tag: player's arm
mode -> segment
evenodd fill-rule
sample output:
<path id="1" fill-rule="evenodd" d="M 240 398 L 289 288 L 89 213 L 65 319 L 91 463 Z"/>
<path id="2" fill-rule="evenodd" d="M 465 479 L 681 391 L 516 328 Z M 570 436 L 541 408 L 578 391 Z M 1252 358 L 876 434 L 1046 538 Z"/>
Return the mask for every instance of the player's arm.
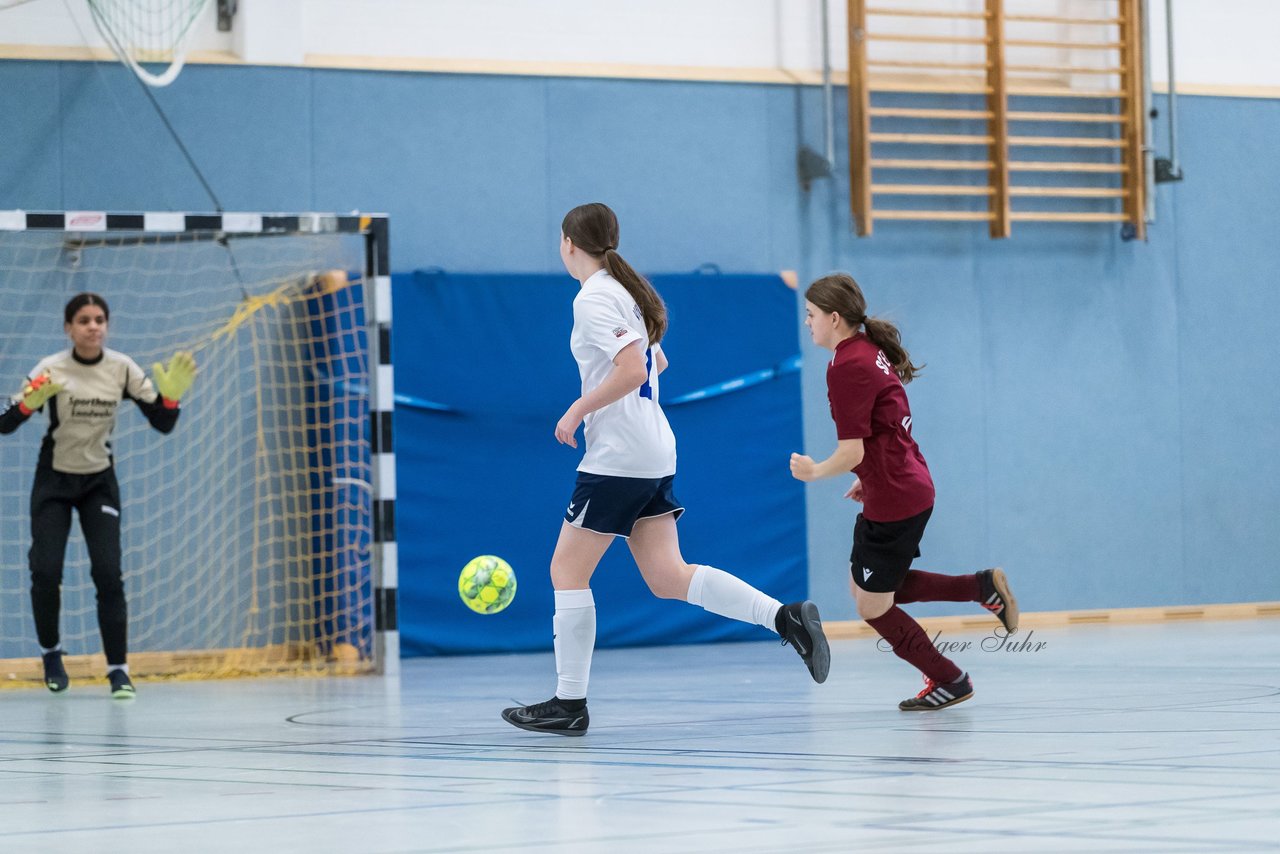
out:
<path id="1" fill-rule="evenodd" d="M 811 457 L 795 453 L 791 455 L 790 466 L 793 477 L 806 482 L 845 474 L 860 464 L 864 455 L 864 445 L 862 438 L 839 440 L 835 451 L 827 459 L 816 463 Z"/>
<path id="2" fill-rule="evenodd" d="M 9 405 L 0 416 L 0 434 L 12 433 L 34 413 L 63 388 L 61 384 L 54 382 L 49 374 L 42 372 L 35 376 L 26 383 L 20 395 L 10 401 Z"/>
<path id="3" fill-rule="evenodd" d="M 612 368 L 600 384 L 574 402 L 558 422 L 555 431 L 557 440 L 572 447 L 577 447 L 575 435 L 578 426 L 587 415 L 621 399 L 636 390 L 648 380 L 648 370 L 642 341 L 636 341 L 625 346 L 614 356 Z"/>
<path id="4" fill-rule="evenodd" d="M 130 396 L 153 428 L 163 434 L 168 434 L 175 428 L 180 411 L 177 407 L 169 408 L 164 405 L 162 398 L 158 397 L 149 402 L 143 398 Z"/>

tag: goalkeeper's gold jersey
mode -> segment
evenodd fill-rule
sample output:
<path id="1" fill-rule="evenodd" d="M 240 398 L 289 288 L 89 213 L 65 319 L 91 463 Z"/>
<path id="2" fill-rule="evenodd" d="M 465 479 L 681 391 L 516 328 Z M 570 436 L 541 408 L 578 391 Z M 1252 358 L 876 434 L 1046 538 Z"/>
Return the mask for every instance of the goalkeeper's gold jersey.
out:
<path id="1" fill-rule="evenodd" d="M 177 417 L 177 409 L 165 409 L 151 381 L 134 361 L 122 353 L 104 348 L 99 358 L 90 362 L 83 360 L 70 349 L 42 359 L 31 372 L 29 379 L 45 374 L 64 387 L 44 405 L 49 424 L 41 454 L 40 466 L 50 465 L 55 471 L 76 474 L 91 474 L 104 471 L 113 465 L 110 438 L 115 426 L 119 404 L 125 399 L 133 399 L 157 429 L 168 433 Z M 13 410 L 22 398 L 20 393 L 14 397 Z"/>

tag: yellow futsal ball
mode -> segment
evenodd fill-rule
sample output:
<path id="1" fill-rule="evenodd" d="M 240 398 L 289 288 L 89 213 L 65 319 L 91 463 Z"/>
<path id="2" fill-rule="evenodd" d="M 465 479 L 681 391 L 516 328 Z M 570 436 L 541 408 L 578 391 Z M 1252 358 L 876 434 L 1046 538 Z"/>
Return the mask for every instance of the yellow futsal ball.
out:
<path id="1" fill-rule="evenodd" d="M 508 563 L 500 557 L 489 555 L 481 555 L 469 561 L 460 574 L 458 584 L 459 595 L 465 604 L 474 611 L 481 614 L 494 614 L 503 610 L 513 601 L 517 586 L 515 573 Z"/>

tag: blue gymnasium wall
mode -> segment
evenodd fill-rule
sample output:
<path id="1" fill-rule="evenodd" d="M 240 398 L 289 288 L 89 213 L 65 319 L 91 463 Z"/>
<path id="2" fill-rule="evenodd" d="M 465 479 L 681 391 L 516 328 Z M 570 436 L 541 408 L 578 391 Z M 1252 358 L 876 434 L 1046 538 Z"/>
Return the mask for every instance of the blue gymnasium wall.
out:
<path id="1" fill-rule="evenodd" d="M 1179 101 L 1186 182 L 1160 188 L 1158 218 L 1148 243 L 1123 243 L 1114 226 L 1018 226 L 1011 241 L 990 241 L 979 226 L 880 224 L 872 239 L 856 240 L 849 231 L 844 98 L 837 92 L 837 178 L 803 193 L 795 180 L 796 147 L 821 140 L 819 91 L 756 85 L 425 75 L 279 69 L 193 67 L 159 96 L 229 209 L 368 209 L 392 214 L 394 269 L 437 267 L 453 272 L 559 273 L 556 232 L 563 211 L 587 199 L 607 199 L 621 214 L 624 252 L 646 271 L 688 271 L 707 261 L 736 272 L 797 268 L 803 281 L 834 268 L 851 269 L 869 291 L 873 310 L 900 322 L 913 355 L 930 367 L 911 391 L 917 434 L 941 490 L 920 565 L 950 572 L 1001 562 L 1014 574 L 1025 608 L 1036 610 L 1280 599 L 1280 535 L 1272 521 L 1280 504 L 1280 381 L 1277 197 L 1280 165 L 1268 150 L 1280 127 L 1280 102 L 1187 96 Z M 210 204 L 123 71 L 112 66 L 7 61 L 0 71 L 0 208 L 207 208 Z M 807 494 L 811 592 L 829 617 L 850 617 L 845 571 L 852 507 L 838 499 L 843 483 L 812 486 Z M 805 447 L 823 455 L 834 443 L 823 390 L 824 352 L 804 343 Z M 417 580 L 412 556 L 404 555 L 401 580 L 407 600 Z M 399 312 L 397 338 L 413 334 L 422 320 Z M 401 418 L 399 442 L 414 441 Z"/>

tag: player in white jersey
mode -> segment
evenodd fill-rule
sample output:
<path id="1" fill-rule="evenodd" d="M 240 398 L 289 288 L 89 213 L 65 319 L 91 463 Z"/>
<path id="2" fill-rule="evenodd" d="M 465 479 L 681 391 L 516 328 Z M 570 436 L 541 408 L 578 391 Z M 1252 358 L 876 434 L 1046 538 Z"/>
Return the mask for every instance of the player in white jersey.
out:
<path id="1" fill-rule="evenodd" d="M 127 665 L 127 611 L 121 567 L 120 497 L 109 440 L 121 401 L 131 398 L 157 431 L 170 433 L 179 415 L 178 401 L 194 381 L 195 363 L 190 353 L 178 352 L 166 368 L 157 363 L 153 368 L 154 384 L 131 358 L 104 347 L 110 310 L 100 295 L 82 292 L 69 301 L 64 310 L 65 331 L 74 346 L 40 361 L 0 417 L 0 433 L 11 433 L 43 407 L 49 420 L 33 483 L 31 502 L 32 545 L 29 554 L 32 606 L 47 688 L 58 694 L 69 686 L 59 629 L 63 564 L 73 508 L 77 511 L 90 559 L 92 579 L 96 587 L 98 619 L 113 697 L 125 700 L 135 696 Z"/>
<path id="2" fill-rule="evenodd" d="M 614 536 L 625 537 L 639 570 L 654 596 L 690 602 L 716 614 L 760 625 L 777 633 L 798 651 L 816 683 L 826 681 L 830 653 L 815 604 L 809 601 L 784 605 L 736 577 L 711 566 L 687 564 L 680 553 L 676 521 L 684 510 L 672 492 L 676 463 L 675 440 L 659 402 L 659 375 L 669 366 L 660 344 L 667 325 L 665 306 L 656 291 L 617 252 L 619 231 L 616 216 L 606 205 L 595 203 L 574 208 L 563 219 L 560 252 L 566 269 L 582 285 L 573 305 L 574 325 L 570 343 L 582 380 L 582 393 L 554 427 L 557 440 L 576 449 L 578 427 L 583 424 L 586 447 L 575 488 L 551 562 L 551 577 L 555 593 L 554 644 L 558 677 L 556 696 L 546 702 L 503 710 L 503 718 L 521 729 L 575 736 L 585 735 L 589 723 L 586 695 L 596 627 L 594 600 L 588 583 Z"/>

